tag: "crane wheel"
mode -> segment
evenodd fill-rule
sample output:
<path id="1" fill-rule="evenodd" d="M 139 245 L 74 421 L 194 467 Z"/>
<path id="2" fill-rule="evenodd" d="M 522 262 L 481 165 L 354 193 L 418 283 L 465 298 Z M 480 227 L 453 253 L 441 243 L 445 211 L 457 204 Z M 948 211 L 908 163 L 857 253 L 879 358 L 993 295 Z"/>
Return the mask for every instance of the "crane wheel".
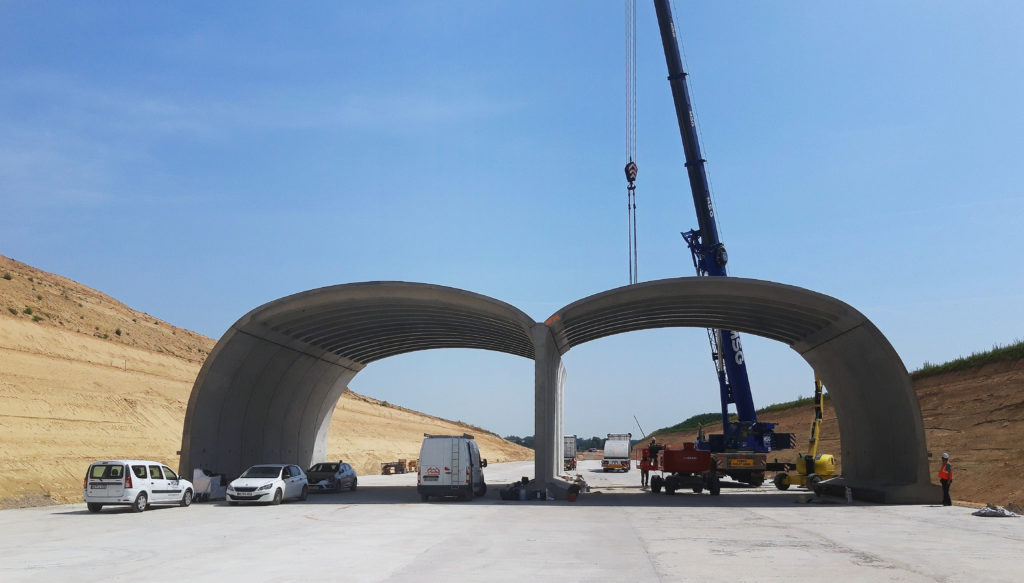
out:
<path id="1" fill-rule="evenodd" d="M 775 487 L 779 490 L 787 490 L 790 485 L 787 473 L 780 473 L 776 474 L 773 480 Z"/>

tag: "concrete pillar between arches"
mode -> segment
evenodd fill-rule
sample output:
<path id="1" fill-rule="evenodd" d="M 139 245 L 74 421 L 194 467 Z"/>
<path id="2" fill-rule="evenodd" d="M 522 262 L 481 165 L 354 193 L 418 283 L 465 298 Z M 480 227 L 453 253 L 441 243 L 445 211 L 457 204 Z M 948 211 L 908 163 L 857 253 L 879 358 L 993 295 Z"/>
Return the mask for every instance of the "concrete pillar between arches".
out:
<path id="1" fill-rule="evenodd" d="M 546 484 L 556 497 L 564 498 L 564 493 L 568 485 L 556 478 L 561 470 L 563 441 L 563 389 L 566 372 L 550 329 L 545 324 L 535 324 L 531 330 L 535 352 L 535 479 L 541 484 Z"/>

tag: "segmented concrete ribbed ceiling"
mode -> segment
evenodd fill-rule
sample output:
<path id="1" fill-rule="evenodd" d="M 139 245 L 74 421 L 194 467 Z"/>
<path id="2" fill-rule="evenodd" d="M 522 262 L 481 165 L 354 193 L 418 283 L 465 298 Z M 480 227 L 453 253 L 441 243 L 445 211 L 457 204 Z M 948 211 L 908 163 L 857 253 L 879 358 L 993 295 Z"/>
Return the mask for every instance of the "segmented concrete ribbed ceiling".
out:
<path id="1" fill-rule="evenodd" d="M 709 278 L 681 278 L 643 283 L 596 294 L 565 307 L 547 320 L 562 354 L 577 345 L 600 338 L 626 332 L 663 327 L 698 327 L 721 328 L 752 333 L 794 346 L 831 329 L 837 331 L 836 324 L 847 319 L 862 320 L 862 316 L 832 298 L 797 288 L 755 280 Z"/>
<path id="2" fill-rule="evenodd" d="M 496 351 L 534 359 L 534 348 L 530 335 L 531 319 L 516 308 L 478 294 L 440 286 L 399 282 L 374 282 L 369 284 L 340 285 L 283 298 L 250 315 L 242 331 L 257 334 L 269 330 L 276 336 L 282 335 L 302 345 L 311 346 L 364 365 L 391 356 L 420 350 L 444 348 L 472 348 Z"/>

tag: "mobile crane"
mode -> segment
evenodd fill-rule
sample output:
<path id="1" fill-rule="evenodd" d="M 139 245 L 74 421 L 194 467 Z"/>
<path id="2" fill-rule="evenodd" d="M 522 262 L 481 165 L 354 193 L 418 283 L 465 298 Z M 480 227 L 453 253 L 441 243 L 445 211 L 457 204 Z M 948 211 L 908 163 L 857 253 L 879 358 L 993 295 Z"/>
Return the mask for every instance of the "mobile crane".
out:
<path id="1" fill-rule="evenodd" d="M 723 434 L 699 435 L 696 445 L 698 450 L 710 451 L 720 474 L 757 487 L 763 483 L 768 452 L 794 447 L 794 434 L 774 432 L 774 423 L 759 422 L 753 402 L 739 333 L 735 331 L 707 329 L 719 383 L 722 412 Z M 680 134 L 682 139 L 690 188 L 698 220 L 698 229 L 682 233 L 691 253 L 694 267 L 699 276 L 726 276 L 727 253 L 718 233 L 709 186 L 697 134 L 691 102 L 678 46 L 669 0 L 654 0 Z M 737 420 L 730 420 L 729 404 L 735 404 Z"/>

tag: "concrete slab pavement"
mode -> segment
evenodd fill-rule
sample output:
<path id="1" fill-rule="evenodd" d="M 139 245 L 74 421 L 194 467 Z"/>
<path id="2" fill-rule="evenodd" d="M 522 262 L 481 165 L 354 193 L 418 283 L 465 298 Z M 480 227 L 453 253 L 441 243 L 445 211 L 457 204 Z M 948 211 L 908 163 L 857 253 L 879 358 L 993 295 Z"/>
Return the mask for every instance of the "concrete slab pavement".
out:
<path id="1" fill-rule="evenodd" d="M 639 489 L 639 473 L 603 474 L 597 461 L 583 461 L 578 469 L 593 489 L 576 501 L 501 501 L 498 488 L 533 472 L 533 462 L 493 464 L 486 469 L 489 492 L 472 502 L 441 501 L 420 503 L 415 491 L 415 475 L 361 476 L 358 491 L 311 496 L 306 502 L 291 502 L 278 506 L 228 506 L 222 502 L 195 504 L 191 508 L 157 507 L 140 514 L 113 507 L 91 515 L 82 504 L 0 511 L 0 581 L 107 581 L 151 579 L 154 572 L 191 581 L 438 581 L 796 581 L 819 579 L 850 581 L 1022 581 L 1024 568 L 1018 556 L 1024 545 L 1024 518 L 974 518 L 971 507 L 883 506 L 861 503 L 798 503 L 810 495 L 797 489 L 781 493 L 770 486 L 753 489 L 724 489 L 720 497 L 687 493 L 653 495 Z"/>

